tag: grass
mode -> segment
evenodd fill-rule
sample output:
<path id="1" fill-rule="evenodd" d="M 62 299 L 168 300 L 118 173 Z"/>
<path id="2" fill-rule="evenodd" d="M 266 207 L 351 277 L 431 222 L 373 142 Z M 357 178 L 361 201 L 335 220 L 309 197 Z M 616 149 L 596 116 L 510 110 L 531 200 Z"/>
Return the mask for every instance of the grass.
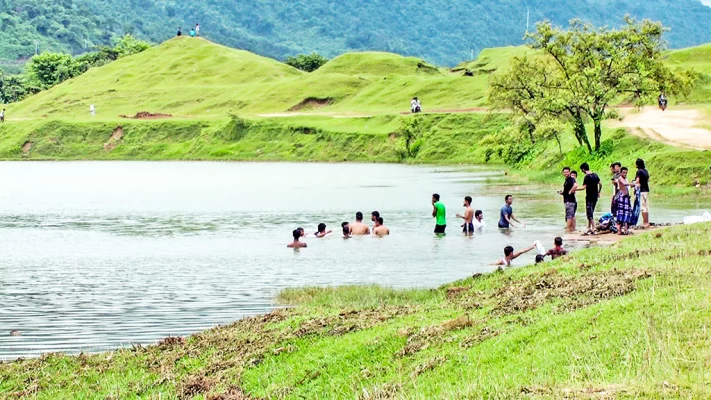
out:
<path id="1" fill-rule="evenodd" d="M 711 335 L 707 326 L 711 317 L 711 257 L 711 223 L 670 228 L 630 238 L 608 248 L 590 248 L 550 263 L 476 276 L 435 289 L 397 290 L 374 286 L 290 289 L 280 294 L 279 301 L 295 306 L 184 338 L 168 338 L 154 346 L 126 349 L 104 354 L 72 356 L 49 355 L 36 359 L 0 364 L 0 397 L 67 398 L 209 398 L 213 399 L 286 398 L 577 398 L 708 398 L 711 394 Z"/>

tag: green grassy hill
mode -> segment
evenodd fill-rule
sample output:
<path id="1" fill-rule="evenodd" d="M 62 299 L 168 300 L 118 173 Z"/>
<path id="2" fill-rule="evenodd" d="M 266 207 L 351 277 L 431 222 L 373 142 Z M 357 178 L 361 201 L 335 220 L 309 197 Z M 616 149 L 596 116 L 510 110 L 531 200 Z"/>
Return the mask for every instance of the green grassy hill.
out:
<path id="1" fill-rule="evenodd" d="M 48 399 L 61 398 L 153 398 L 242 399 L 273 398 L 296 399 L 452 399 L 475 398 L 520 399 L 596 399 L 627 398 L 705 399 L 711 397 L 711 331 L 707 328 L 711 319 L 710 224 L 676 227 L 636 236 L 607 248 L 589 248 L 552 262 L 473 277 L 436 289 L 395 290 L 379 287 L 309 288 L 284 291 L 278 300 L 296 307 L 246 319 L 185 338 L 168 338 L 155 346 L 124 349 L 109 354 L 70 356 L 53 355 L 0 365 L 0 397 Z"/>

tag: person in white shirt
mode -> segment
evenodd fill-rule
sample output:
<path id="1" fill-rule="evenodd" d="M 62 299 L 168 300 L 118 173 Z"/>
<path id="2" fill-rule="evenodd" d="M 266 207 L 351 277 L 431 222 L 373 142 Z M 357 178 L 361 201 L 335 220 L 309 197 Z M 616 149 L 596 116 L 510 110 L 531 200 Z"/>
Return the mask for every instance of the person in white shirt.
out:
<path id="1" fill-rule="evenodd" d="M 0 111 L 0 123 L 4 123 L 5 119 L 5 109 L 2 109 L 2 111 Z"/>
<path id="2" fill-rule="evenodd" d="M 90 106 L 90 113 L 92 117 L 94 117 L 96 112 L 95 106 L 93 104 L 91 105 Z"/>
<path id="3" fill-rule="evenodd" d="M 473 223 L 475 232 L 476 231 L 482 231 L 486 228 L 486 224 L 483 219 L 483 214 L 482 210 L 477 210 L 476 209 Z"/>
<path id="4" fill-rule="evenodd" d="M 195 30 L 196 36 L 200 36 L 200 27 L 199 23 L 196 23 Z"/>
<path id="5" fill-rule="evenodd" d="M 416 112 L 417 105 L 417 101 L 414 97 L 411 101 L 411 112 L 414 113 Z"/>

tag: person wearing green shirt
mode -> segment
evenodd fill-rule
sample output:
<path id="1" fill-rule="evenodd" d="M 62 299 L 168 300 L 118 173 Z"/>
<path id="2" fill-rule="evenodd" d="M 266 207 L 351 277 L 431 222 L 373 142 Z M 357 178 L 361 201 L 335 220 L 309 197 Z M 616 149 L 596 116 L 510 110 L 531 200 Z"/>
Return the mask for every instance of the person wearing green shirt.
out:
<path id="1" fill-rule="evenodd" d="M 444 204 L 440 202 L 440 195 L 436 193 L 432 195 L 432 200 L 433 210 L 432 215 L 436 220 L 436 224 L 434 232 L 436 234 L 445 234 L 446 226 L 446 209 Z"/>

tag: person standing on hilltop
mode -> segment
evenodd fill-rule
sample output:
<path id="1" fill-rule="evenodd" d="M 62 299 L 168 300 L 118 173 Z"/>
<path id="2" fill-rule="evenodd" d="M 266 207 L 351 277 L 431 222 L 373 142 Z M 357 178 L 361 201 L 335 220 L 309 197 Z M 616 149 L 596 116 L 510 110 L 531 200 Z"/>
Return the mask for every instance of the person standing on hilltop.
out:
<path id="1" fill-rule="evenodd" d="M 179 27 L 176 35 L 178 37 L 182 36 L 182 32 L 181 27 Z"/>
<path id="2" fill-rule="evenodd" d="M 196 23 L 195 28 L 195 32 L 197 37 L 198 36 L 199 38 L 200 34 L 200 27 L 199 23 Z"/>
<path id="3" fill-rule="evenodd" d="M 432 215 L 436 220 L 436 225 L 434 231 L 435 234 L 441 235 L 445 234 L 446 226 L 446 209 L 444 204 L 440 200 L 440 195 L 436 193 L 432 195 L 432 200 L 433 210 Z"/>

